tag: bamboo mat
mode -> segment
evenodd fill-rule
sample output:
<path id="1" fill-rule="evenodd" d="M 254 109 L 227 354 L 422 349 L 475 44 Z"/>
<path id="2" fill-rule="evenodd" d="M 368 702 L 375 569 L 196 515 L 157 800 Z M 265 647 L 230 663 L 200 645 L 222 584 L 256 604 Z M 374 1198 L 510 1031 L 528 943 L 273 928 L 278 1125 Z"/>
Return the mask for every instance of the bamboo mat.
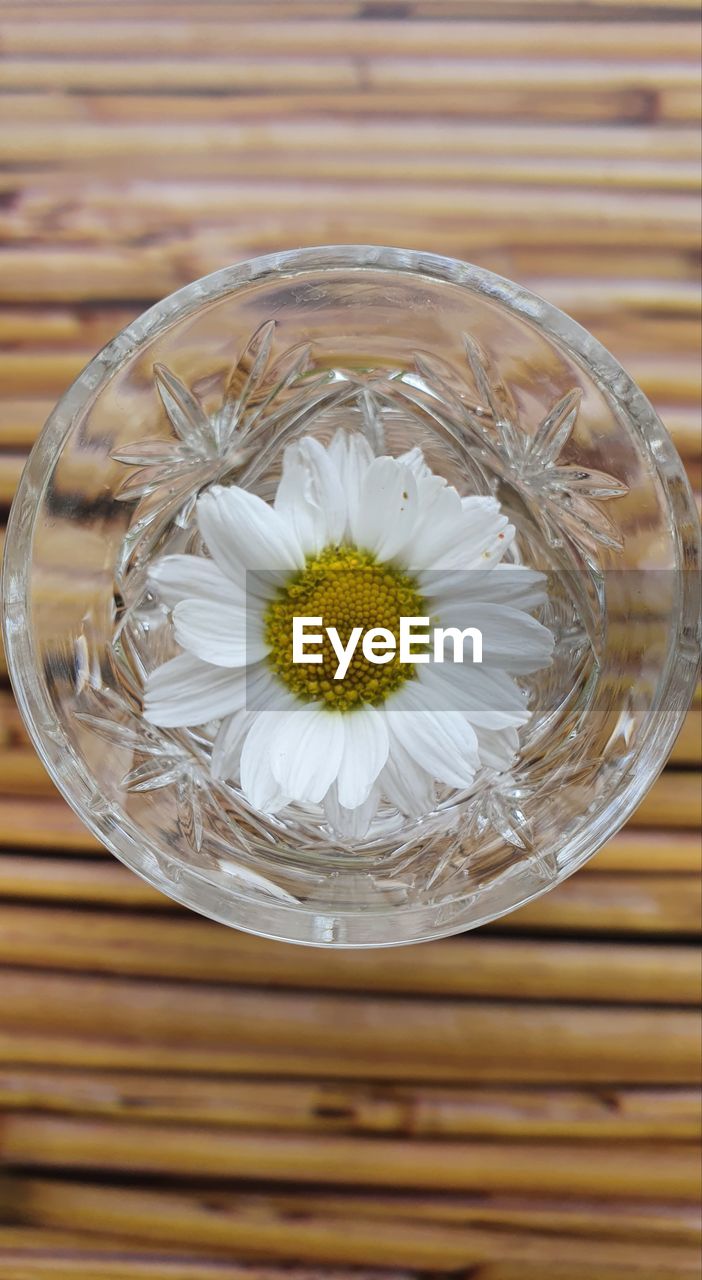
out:
<path id="1" fill-rule="evenodd" d="M 5 1280 L 349 1280 L 418 1280 L 451 1272 L 471 1280 L 670 1280 L 698 1275 L 699 830 L 702 705 L 696 701 L 667 769 L 633 820 L 577 877 L 524 910 L 477 934 L 393 952 L 319 954 L 238 935 L 178 909 L 104 853 L 53 790 L 28 743 L 1 669 L 0 707 L 0 1275 Z M 51 406 L 92 353 L 142 308 L 190 279 L 237 259 L 283 247 L 362 240 L 455 254 L 521 281 L 572 313 L 613 350 L 653 399 L 700 488 L 698 0 L 256 0 L 15 1 L 0 5 L 0 503 L 5 514 L 27 453 Z"/>

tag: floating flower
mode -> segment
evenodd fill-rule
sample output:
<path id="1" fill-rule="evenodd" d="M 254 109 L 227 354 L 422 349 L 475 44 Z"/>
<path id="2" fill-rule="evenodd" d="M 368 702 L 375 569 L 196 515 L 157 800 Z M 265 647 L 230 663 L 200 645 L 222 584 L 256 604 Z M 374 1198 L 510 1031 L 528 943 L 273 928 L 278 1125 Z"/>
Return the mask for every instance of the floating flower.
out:
<path id="1" fill-rule="evenodd" d="M 383 797 L 406 815 L 421 816 L 436 806 L 435 783 L 462 790 L 471 786 L 479 769 L 509 769 L 518 746 L 517 728 L 530 718 L 524 693 L 513 678 L 549 664 L 554 638 L 530 613 L 544 598 L 544 575 L 503 561 L 515 531 L 492 496 L 464 497 L 428 469 L 418 448 L 398 458 L 375 457 L 364 435 L 341 430 L 327 448 L 309 436 L 286 448 L 280 482 L 272 506 L 244 488 L 214 485 L 196 501 L 197 525 L 208 555 L 168 555 L 153 567 L 150 581 L 172 613 L 175 638 L 184 652 L 156 669 L 146 681 L 144 715 L 153 724 L 170 728 L 220 722 L 211 757 L 213 776 L 236 781 L 253 807 L 272 814 L 291 802 L 323 804 L 328 820 L 340 830 L 353 814 L 355 831 L 368 822 Z M 482 664 L 444 662 L 440 653 L 403 662 L 394 649 L 378 665 L 356 647 L 343 677 L 338 679 L 338 652 L 326 636 L 317 649 L 322 660 L 312 665 L 293 661 L 292 617 L 318 617 L 347 644 L 354 629 L 380 628 L 397 637 L 401 618 L 427 617 L 433 626 L 479 629 L 483 643 Z"/>

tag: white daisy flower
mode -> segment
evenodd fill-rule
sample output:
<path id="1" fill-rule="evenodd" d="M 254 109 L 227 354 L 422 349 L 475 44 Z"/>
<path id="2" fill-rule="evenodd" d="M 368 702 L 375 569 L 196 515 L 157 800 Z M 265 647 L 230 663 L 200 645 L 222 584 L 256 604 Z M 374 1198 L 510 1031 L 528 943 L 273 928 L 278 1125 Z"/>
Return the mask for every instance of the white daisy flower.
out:
<path id="1" fill-rule="evenodd" d="M 525 694 L 513 678 L 549 664 L 554 637 L 529 612 L 545 599 L 543 574 L 502 561 L 515 532 L 493 497 L 464 497 L 428 469 L 418 448 L 398 458 L 374 456 L 363 435 L 340 431 L 327 448 L 309 436 L 287 447 L 274 505 L 238 487 L 213 486 L 197 500 L 197 524 L 208 555 L 168 555 L 154 566 L 150 579 L 164 605 L 171 607 L 175 637 L 184 652 L 155 670 L 146 681 L 144 718 L 162 727 L 198 726 L 220 721 L 212 756 L 212 775 L 236 783 L 254 808 L 272 814 L 292 802 L 322 805 L 333 828 L 363 835 L 382 798 L 408 816 L 423 816 L 436 805 L 436 786 L 469 789 L 481 767 L 498 772 L 509 769 L 518 747 L 517 728 L 529 719 Z M 292 661 L 292 617 L 318 616 L 346 642 L 353 627 L 384 627 L 397 636 L 400 617 L 430 617 L 433 625 L 480 629 L 483 637 L 483 663 L 400 662 L 397 652 L 381 665 L 369 663 L 358 645 L 343 679 L 334 679 L 338 659 L 325 635 L 321 664 L 307 665 Z"/>

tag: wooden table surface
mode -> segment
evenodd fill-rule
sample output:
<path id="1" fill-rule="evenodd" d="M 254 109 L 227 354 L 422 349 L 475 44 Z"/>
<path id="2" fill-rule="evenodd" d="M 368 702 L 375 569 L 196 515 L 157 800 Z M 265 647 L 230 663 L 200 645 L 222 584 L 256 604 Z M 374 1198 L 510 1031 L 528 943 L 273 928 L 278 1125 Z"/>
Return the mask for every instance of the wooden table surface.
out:
<path id="1" fill-rule="evenodd" d="M 4 1280 L 215 1280 L 366 1276 L 412 1280 L 451 1272 L 475 1280 L 658 1280 L 698 1275 L 698 1082 L 700 702 L 694 706 L 666 771 L 631 823 L 580 875 L 526 909 L 477 934 L 400 951 L 326 954 L 258 941 L 179 910 L 103 853 L 55 793 L 29 747 L 3 673 L 0 695 L 0 1273 Z M 95 350 L 146 305 L 190 279 L 235 260 L 282 247 L 361 240 L 455 254 L 521 281 L 572 313 L 612 349 L 655 402 L 700 488 L 698 253 L 699 245 L 698 0 L 306 0 L 120 0 L 16 0 L 0 7 L 0 498 L 5 514 L 26 455 L 52 404 Z"/>

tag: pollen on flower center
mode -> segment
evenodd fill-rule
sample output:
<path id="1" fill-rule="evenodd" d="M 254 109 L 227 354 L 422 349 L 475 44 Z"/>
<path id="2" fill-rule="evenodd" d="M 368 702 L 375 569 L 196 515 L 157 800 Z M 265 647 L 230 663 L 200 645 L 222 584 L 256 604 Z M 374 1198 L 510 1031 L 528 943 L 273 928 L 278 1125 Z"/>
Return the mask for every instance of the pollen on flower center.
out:
<path id="1" fill-rule="evenodd" d="M 427 609 L 411 576 L 389 565 L 378 562 L 372 554 L 352 546 L 330 546 L 308 560 L 306 566 L 291 579 L 268 606 L 264 616 L 265 639 L 270 647 L 269 660 L 280 678 L 294 694 L 309 701 L 323 701 L 335 710 L 349 710 L 363 703 L 380 703 L 416 672 L 413 664 L 400 662 L 397 650 L 386 664 L 369 663 L 358 644 L 344 679 L 334 680 L 338 659 L 324 627 L 335 627 L 343 644 L 347 644 L 353 627 L 361 627 L 364 631 L 382 626 L 391 632 L 399 644 L 399 621 L 402 616 L 426 616 Z M 322 617 L 323 642 L 314 647 L 314 652 L 322 654 L 322 664 L 301 664 L 293 661 L 292 642 L 292 623 L 295 616 Z"/>

